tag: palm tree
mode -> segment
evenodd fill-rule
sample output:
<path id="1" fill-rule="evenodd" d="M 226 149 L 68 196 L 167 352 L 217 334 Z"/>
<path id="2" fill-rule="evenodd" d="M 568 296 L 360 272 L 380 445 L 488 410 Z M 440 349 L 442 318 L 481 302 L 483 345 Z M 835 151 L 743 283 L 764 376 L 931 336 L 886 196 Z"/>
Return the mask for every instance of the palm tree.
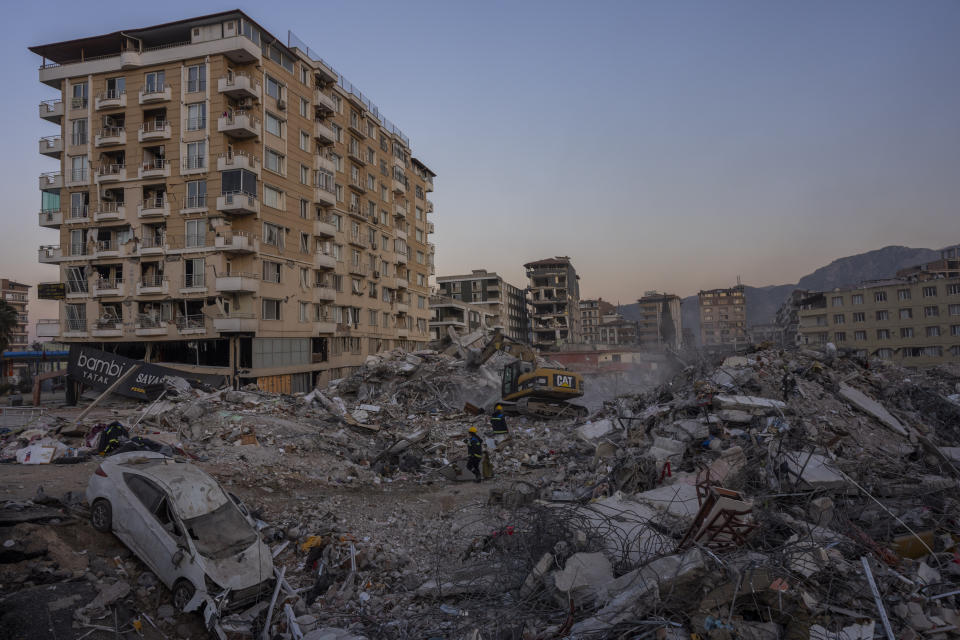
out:
<path id="1" fill-rule="evenodd" d="M 0 352 L 4 351 L 9 344 L 12 334 L 16 330 L 18 323 L 18 314 L 15 308 L 7 303 L 6 301 L 0 300 Z"/>

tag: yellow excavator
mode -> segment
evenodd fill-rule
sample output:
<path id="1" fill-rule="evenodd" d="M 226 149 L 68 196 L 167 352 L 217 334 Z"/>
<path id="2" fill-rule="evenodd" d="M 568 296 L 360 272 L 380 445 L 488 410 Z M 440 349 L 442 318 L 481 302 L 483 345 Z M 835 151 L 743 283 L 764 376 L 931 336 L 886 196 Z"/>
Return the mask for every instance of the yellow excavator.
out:
<path id="1" fill-rule="evenodd" d="M 486 346 L 475 359 L 471 359 L 471 365 L 478 367 L 490 359 L 495 352 L 503 352 L 518 359 L 504 366 L 501 379 L 501 402 L 505 411 L 544 418 L 586 416 L 588 412 L 586 408 L 569 402 L 584 395 L 584 383 L 582 375 L 560 368 L 537 367 L 537 352 L 524 344 L 512 340 L 497 329 Z"/>

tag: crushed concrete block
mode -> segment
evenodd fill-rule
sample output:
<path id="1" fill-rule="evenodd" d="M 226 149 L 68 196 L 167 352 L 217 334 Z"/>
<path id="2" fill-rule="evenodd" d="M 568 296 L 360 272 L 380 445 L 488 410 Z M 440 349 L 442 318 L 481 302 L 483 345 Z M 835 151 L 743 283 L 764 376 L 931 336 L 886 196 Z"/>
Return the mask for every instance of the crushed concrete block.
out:
<path id="1" fill-rule="evenodd" d="M 378 413 L 381 411 L 381 407 L 376 405 L 366 404 L 361 404 L 358 408 L 361 410 L 371 413 Z"/>
<path id="2" fill-rule="evenodd" d="M 411 354 L 407 354 L 405 358 L 405 363 L 410 364 L 408 365 L 418 366 L 422 365 L 424 361 L 423 358 L 416 355 Z"/>
<path id="3" fill-rule="evenodd" d="M 613 423 L 608 418 L 594 422 L 585 424 L 577 428 L 577 432 L 580 437 L 587 441 L 594 440 L 605 436 L 612 432 L 614 428 Z"/>
<path id="4" fill-rule="evenodd" d="M 362 409 L 357 409 L 352 412 L 351 415 L 353 419 L 360 423 L 365 423 L 369 418 L 369 412 Z"/>
<path id="5" fill-rule="evenodd" d="M 658 510 L 680 520 L 683 527 L 689 526 L 700 509 L 696 488 L 692 485 L 686 484 L 675 484 L 660 487 L 634 495 L 633 498 L 638 502 L 649 505 Z"/>
<path id="6" fill-rule="evenodd" d="M 182 417 L 190 421 L 196 421 L 203 417 L 207 412 L 207 408 L 202 402 L 193 402 L 184 409 L 182 413 Z"/>
<path id="7" fill-rule="evenodd" d="M 891 414 L 878 402 L 870 398 L 862 392 L 844 383 L 840 383 L 839 394 L 846 400 L 864 412 L 874 417 L 891 430 L 903 436 L 908 436 L 907 430 L 901 422 Z"/>
<path id="8" fill-rule="evenodd" d="M 713 405 L 718 409 L 733 409 L 745 411 L 753 413 L 757 415 L 764 415 L 781 413 L 787 408 L 784 402 L 768 398 L 738 395 L 734 395 L 718 394 L 713 397 Z"/>
<path id="9" fill-rule="evenodd" d="M 745 357 L 739 356 L 729 356 L 722 362 L 722 367 L 727 368 L 735 368 L 751 366 L 755 362 Z"/>
<path id="10" fill-rule="evenodd" d="M 554 572 L 554 584 L 557 590 L 556 599 L 565 607 L 571 600 L 577 608 L 596 602 L 602 598 L 606 585 L 613 580 L 613 569 L 608 559 L 601 553 L 576 553 L 568 559 L 563 570 Z"/>
<path id="11" fill-rule="evenodd" d="M 954 462 L 960 462 L 960 447 L 939 447 L 939 451 L 947 458 Z"/>
<path id="12" fill-rule="evenodd" d="M 732 409 L 722 409 L 724 410 L 717 411 L 715 415 L 722 421 L 743 424 L 749 424 L 753 419 L 753 414 L 742 410 Z"/>
<path id="13" fill-rule="evenodd" d="M 544 577 L 554 564 L 554 559 L 553 554 L 546 551 L 527 576 L 521 588 L 520 594 L 522 598 L 528 597 L 537 591 L 542 585 Z"/>
<path id="14" fill-rule="evenodd" d="M 662 449 L 669 451 L 673 454 L 682 454 L 686 449 L 686 444 L 680 441 L 660 436 L 656 436 L 654 439 L 653 446 Z"/>
<path id="15" fill-rule="evenodd" d="M 700 420 L 688 420 L 680 420 L 667 425 L 660 426 L 659 429 L 667 435 L 676 439 L 687 441 L 698 438 L 706 438 L 709 434 L 709 426 Z"/>
<path id="16" fill-rule="evenodd" d="M 843 476 L 832 468 L 828 459 L 823 455 L 805 452 L 784 452 L 780 459 L 790 474 L 816 489 L 840 489 L 846 487 L 846 481 Z"/>
<path id="17" fill-rule="evenodd" d="M 85 606 L 75 612 L 75 616 L 79 617 L 83 617 L 94 613 L 105 608 L 129 594 L 131 589 L 129 582 L 121 580 L 112 584 L 104 586 L 93 600 Z"/>
<path id="18" fill-rule="evenodd" d="M 929 566 L 925 562 L 921 561 L 917 569 L 917 576 L 924 584 L 929 585 L 941 583 L 941 575 L 939 571 Z"/>
<path id="19" fill-rule="evenodd" d="M 709 466 L 710 476 L 711 480 L 717 482 L 722 486 L 727 486 L 734 477 L 743 470 L 746 465 L 747 460 L 741 446 L 733 446 L 721 452 L 721 456 Z"/>
<path id="20" fill-rule="evenodd" d="M 833 518 L 835 504 L 828 496 L 822 496 L 811 501 L 808 508 L 808 514 L 812 522 L 820 526 L 829 526 Z"/>

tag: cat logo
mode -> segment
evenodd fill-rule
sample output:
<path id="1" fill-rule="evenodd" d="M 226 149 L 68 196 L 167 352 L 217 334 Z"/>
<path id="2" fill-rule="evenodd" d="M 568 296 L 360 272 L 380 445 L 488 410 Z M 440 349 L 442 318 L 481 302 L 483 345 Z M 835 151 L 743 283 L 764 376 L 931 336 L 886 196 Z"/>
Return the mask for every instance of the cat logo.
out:
<path id="1" fill-rule="evenodd" d="M 565 388 L 574 388 L 574 379 L 572 375 L 555 374 L 555 386 Z"/>

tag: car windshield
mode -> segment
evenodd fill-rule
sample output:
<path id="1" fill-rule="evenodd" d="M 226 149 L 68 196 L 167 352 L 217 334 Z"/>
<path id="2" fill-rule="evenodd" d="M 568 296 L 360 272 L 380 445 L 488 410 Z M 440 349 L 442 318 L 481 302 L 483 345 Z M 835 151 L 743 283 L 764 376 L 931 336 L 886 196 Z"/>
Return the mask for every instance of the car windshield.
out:
<path id="1" fill-rule="evenodd" d="M 246 549 L 256 540 L 257 535 L 232 501 L 228 501 L 212 512 L 183 521 L 198 550 L 203 556 L 211 558 L 222 558 Z"/>

